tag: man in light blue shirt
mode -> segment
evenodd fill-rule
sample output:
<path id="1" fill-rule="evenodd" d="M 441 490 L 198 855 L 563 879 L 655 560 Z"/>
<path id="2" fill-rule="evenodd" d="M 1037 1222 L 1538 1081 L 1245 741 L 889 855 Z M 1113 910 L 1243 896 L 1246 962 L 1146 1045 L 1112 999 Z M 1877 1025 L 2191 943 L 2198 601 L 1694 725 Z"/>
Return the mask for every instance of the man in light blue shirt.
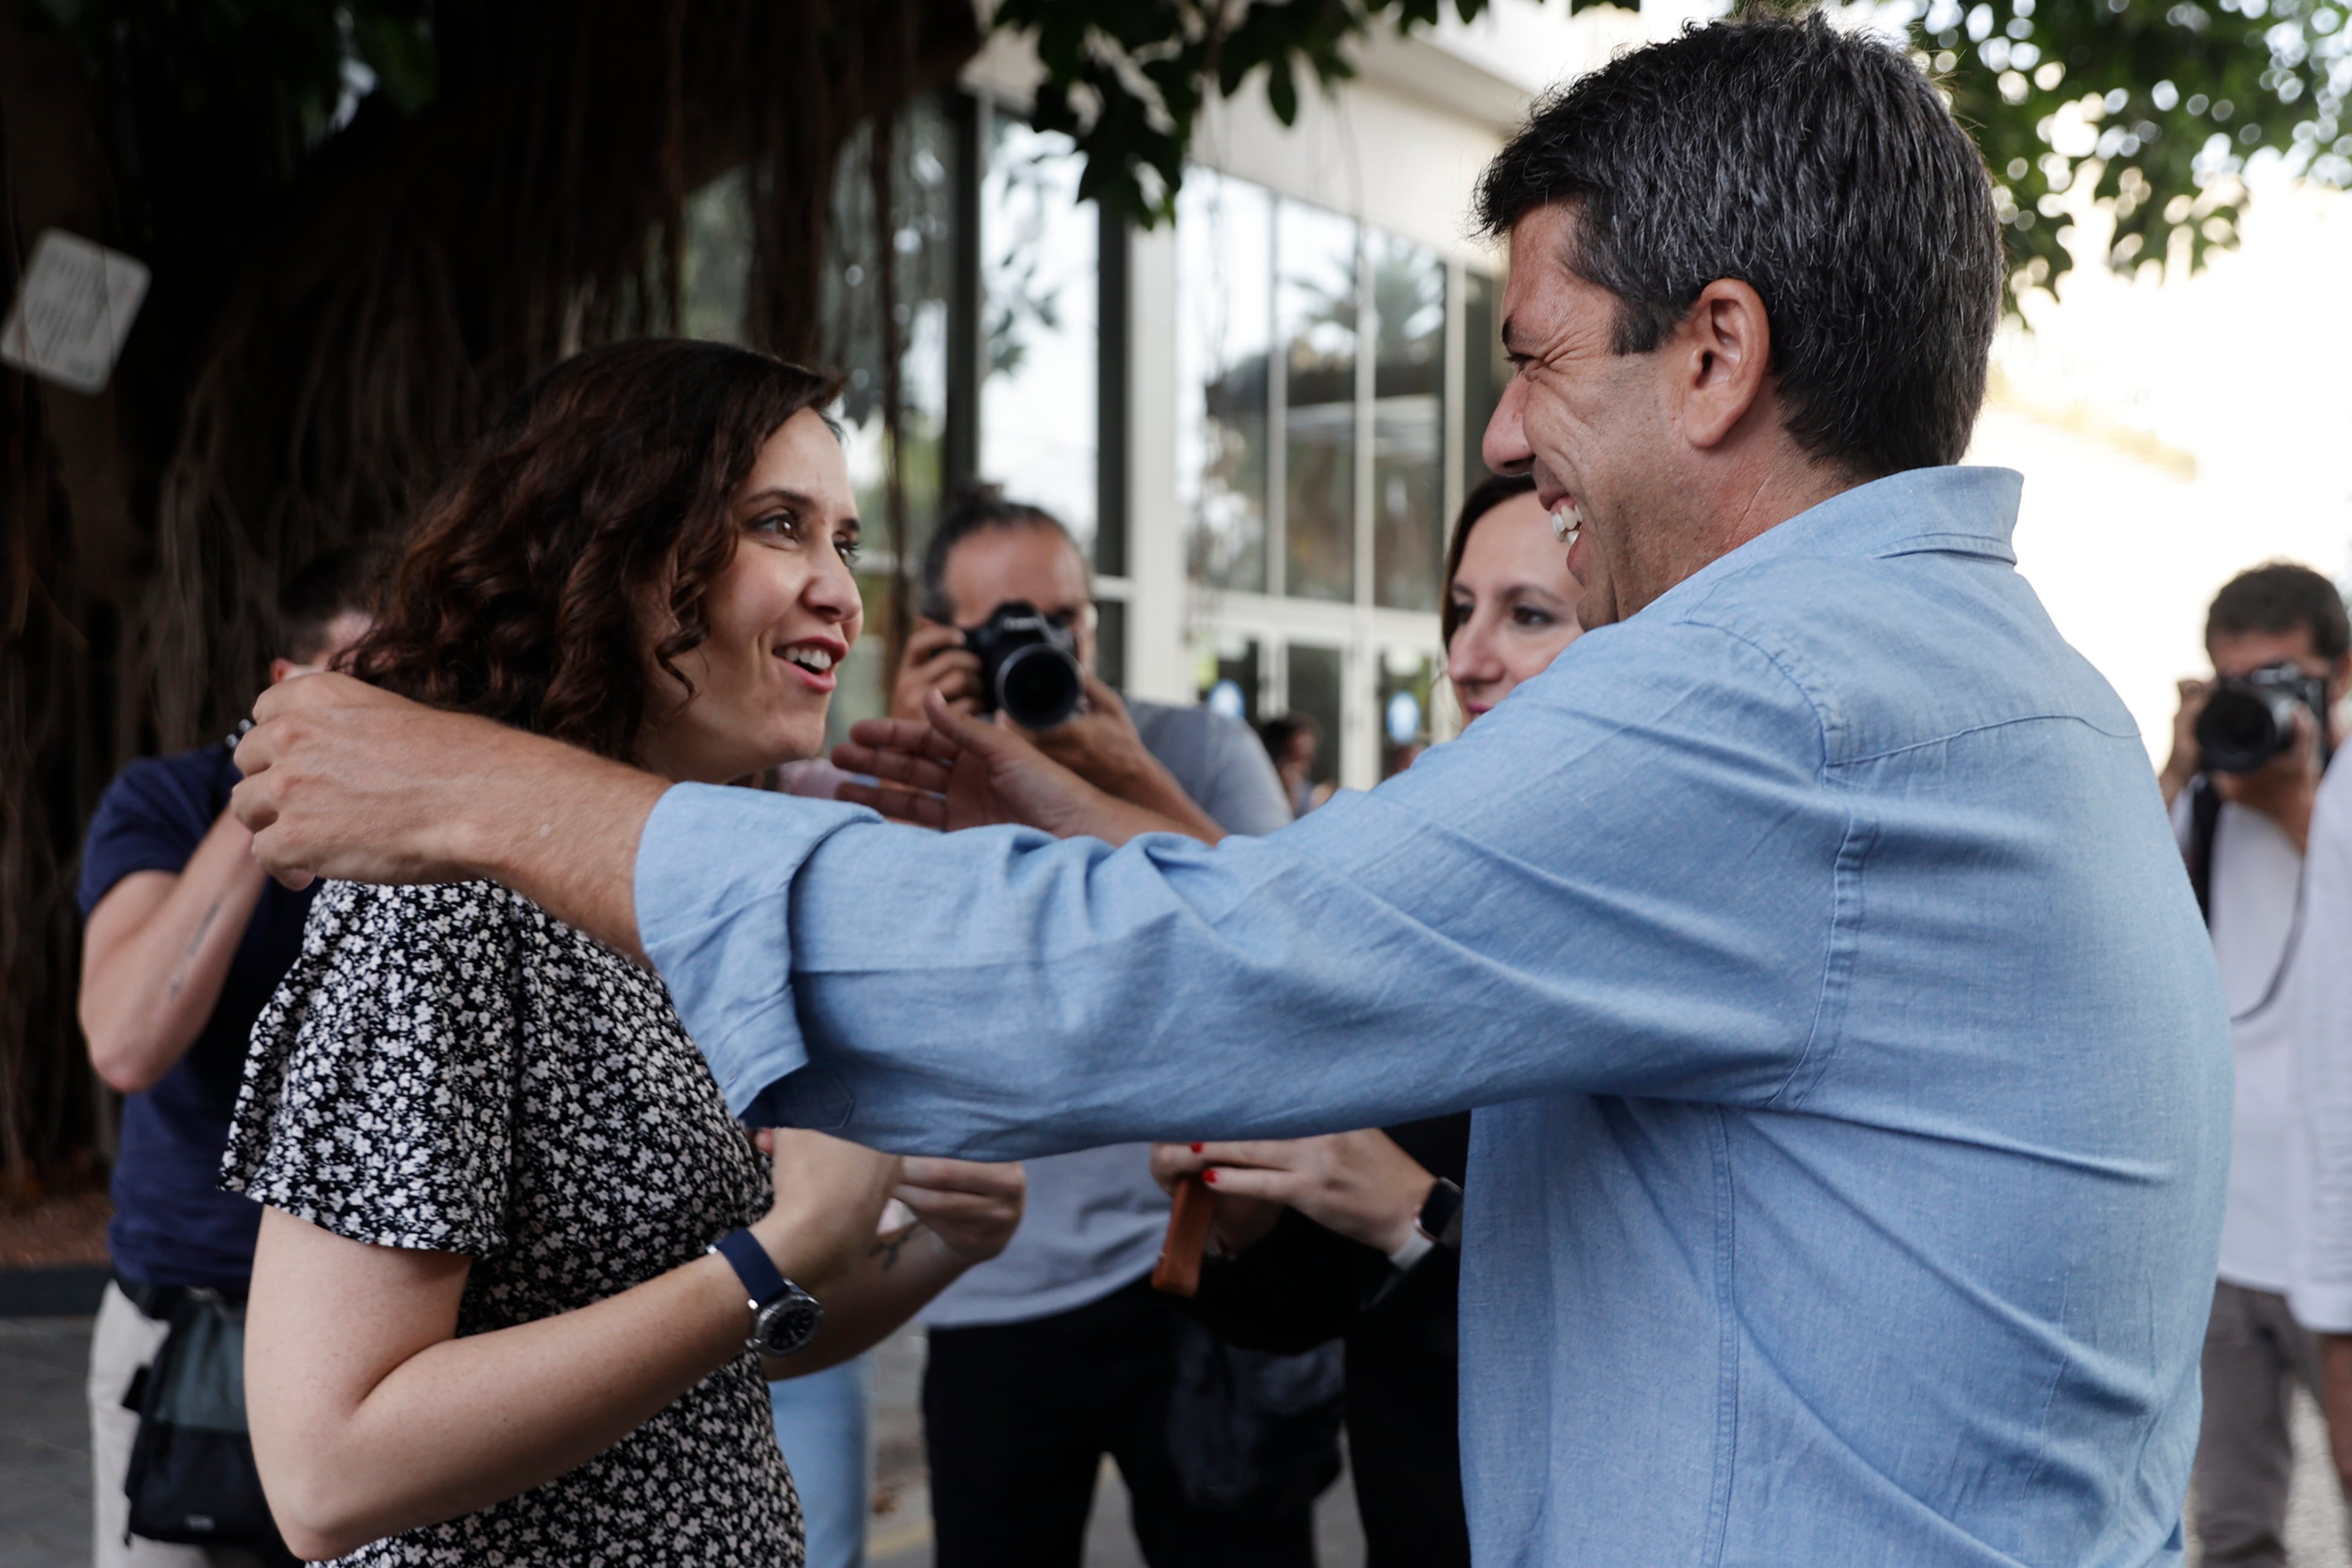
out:
<path id="1" fill-rule="evenodd" d="M 1517 370 L 1486 437 L 1490 465 L 1532 470 L 1570 546 L 1592 631 L 1470 731 L 1398 778 L 1265 838 L 1206 846 L 1154 832 L 1005 735 L 950 714 L 865 730 L 870 760 L 919 791 L 883 797 L 899 815 L 1014 814 L 1076 839 L 1003 828 L 929 836 L 843 806 L 680 787 L 323 676 L 263 700 L 238 800 L 269 864 L 382 880 L 489 873 L 658 967 L 738 1111 L 912 1150 L 1003 1159 L 1125 1139 L 1296 1135 L 1478 1108 L 1463 1247 L 1463 1450 L 1475 1558 L 1492 1564 L 2141 1564 L 2177 1562 L 2229 1143 L 2231 1038 L 2211 957 L 2131 718 L 2057 632 L 2012 563 L 2017 476 L 1958 467 L 1981 396 L 2003 263 L 1983 164 L 1923 77 L 1898 52 L 1814 20 L 1720 24 L 1621 57 L 1544 104 L 1485 176 L 1479 216 L 1513 246 L 1504 340 Z"/>

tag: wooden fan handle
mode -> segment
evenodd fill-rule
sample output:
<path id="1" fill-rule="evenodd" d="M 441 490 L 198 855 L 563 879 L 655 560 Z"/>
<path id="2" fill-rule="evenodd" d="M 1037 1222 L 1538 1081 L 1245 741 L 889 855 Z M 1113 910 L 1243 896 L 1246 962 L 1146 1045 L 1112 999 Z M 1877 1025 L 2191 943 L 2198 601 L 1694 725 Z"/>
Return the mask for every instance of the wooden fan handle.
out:
<path id="1" fill-rule="evenodd" d="M 1195 1176 L 1185 1177 L 1175 1189 L 1170 1222 L 1162 1250 L 1152 1276 L 1153 1289 L 1173 1295 L 1190 1298 L 1197 1293 L 1205 1248 L 1213 1214 L 1214 1194 Z"/>

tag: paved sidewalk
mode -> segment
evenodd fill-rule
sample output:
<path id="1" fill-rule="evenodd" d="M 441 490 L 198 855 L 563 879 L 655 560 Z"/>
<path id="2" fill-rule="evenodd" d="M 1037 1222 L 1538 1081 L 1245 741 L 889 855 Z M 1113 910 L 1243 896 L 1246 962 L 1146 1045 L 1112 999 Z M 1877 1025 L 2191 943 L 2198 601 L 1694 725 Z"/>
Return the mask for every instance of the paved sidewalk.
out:
<path id="1" fill-rule="evenodd" d="M 86 1568 L 89 1561 L 90 1503 L 85 1382 L 89 1318 L 0 1318 L 0 1563 L 10 1568 Z"/>

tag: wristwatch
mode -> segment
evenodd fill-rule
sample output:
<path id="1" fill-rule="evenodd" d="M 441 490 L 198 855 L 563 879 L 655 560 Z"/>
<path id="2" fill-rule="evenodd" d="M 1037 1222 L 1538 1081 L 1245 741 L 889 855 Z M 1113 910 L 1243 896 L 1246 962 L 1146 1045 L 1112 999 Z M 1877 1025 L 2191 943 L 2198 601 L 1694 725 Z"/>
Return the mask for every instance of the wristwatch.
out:
<path id="1" fill-rule="evenodd" d="M 817 1300 L 778 1270 L 763 1248 L 748 1229 L 736 1229 L 707 1249 L 729 1261 L 748 1293 L 753 1325 L 746 1347 L 770 1357 L 786 1357 L 807 1345 L 822 1321 L 823 1311 Z"/>
<path id="2" fill-rule="evenodd" d="M 1461 1186 L 1448 1179 L 1435 1179 L 1420 1210 L 1406 1242 L 1389 1256 L 1391 1265 L 1401 1272 L 1409 1270 L 1438 1247 L 1459 1250 L 1463 1197 Z"/>
<path id="3" fill-rule="evenodd" d="M 1464 1196 L 1460 1185 L 1440 1177 L 1435 1181 L 1416 1218 L 1416 1228 L 1434 1244 L 1459 1250 Z"/>

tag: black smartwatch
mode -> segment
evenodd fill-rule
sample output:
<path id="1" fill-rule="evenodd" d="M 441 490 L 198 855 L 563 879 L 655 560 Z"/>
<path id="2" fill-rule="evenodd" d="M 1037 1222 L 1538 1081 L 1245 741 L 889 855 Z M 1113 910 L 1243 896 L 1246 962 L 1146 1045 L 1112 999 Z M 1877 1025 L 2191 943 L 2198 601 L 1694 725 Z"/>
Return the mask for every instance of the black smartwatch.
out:
<path id="1" fill-rule="evenodd" d="M 1433 1186 L 1416 1218 L 1416 1228 L 1435 1245 L 1458 1250 L 1462 1228 L 1463 1191 L 1459 1185 L 1440 1177 Z"/>
<path id="2" fill-rule="evenodd" d="M 1448 1179 L 1434 1179 L 1404 1243 L 1388 1255 L 1391 1264 L 1401 1272 L 1408 1272 L 1439 1247 L 1458 1252 L 1463 1197 L 1461 1186 Z"/>
<path id="3" fill-rule="evenodd" d="M 770 1357 L 785 1357 L 805 1347 L 822 1322 L 823 1311 L 815 1298 L 780 1273 L 760 1243 L 748 1229 L 738 1229 L 722 1238 L 708 1250 L 727 1260 L 748 1292 L 753 1324 L 747 1347 Z"/>

